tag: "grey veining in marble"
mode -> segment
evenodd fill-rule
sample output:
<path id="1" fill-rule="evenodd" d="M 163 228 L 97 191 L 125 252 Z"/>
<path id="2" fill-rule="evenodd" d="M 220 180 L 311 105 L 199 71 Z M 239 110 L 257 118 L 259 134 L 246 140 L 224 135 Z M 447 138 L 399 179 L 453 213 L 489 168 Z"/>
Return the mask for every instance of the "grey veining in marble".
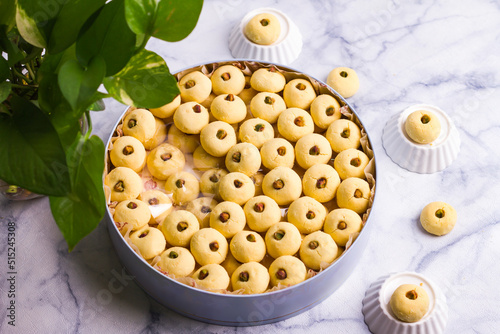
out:
<path id="1" fill-rule="evenodd" d="M 368 333 L 361 311 L 361 302 L 365 291 L 376 278 L 390 272 L 410 270 L 419 272 L 436 281 L 448 298 L 449 314 L 447 333 L 500 333 L 500 307 L 498 287 L 500 252 L 500 144 L 500 3 L 494 0 L 434 1 L 369 0 L 347 1 L 280 1 L 206 0 L 196 31 L 183 41 L 174 43 L 151 40 L 147 47 L 165 58 L 172 72 L 200 63 L 232 58 L 226 41 L 231 29 L 249 10 L 261 7 L 275 7 L 286 13 L 297 24 L 303 36 L 304 48 L 298 59 L 289 65 L 324 81 L 333 67 L 346 66 L 354 68 L 360 77 L 361 89 L 349 100 L 355 107 L 370 135 L 378 160 L 378 205 L 373 222 L 376 226 L 367 249 L 349 280 L 329 298 L 309 311 L 283 322 L 254 328 L 234 328 L 209 325 L 185 318 L 159 305 L 126 275 L 111 245 L 107 230 L 103 223 L 70 253 L 51 216 L 46 197 L 22 203 L 0 200 L 0 333 L 304 333 Z M 386 155 L 381 142 L 382 130 L 389 117 L 416 103 L 434 104 L 445 110 L 457 125 L 462 141 L 461 152 L 456 161 L 443 172 L 427 175 L 411 173 L 400 168 Z M 458 224 L 449 235 L 438 238 L 425 233 L 419 225 L 418 218 L 423 205 L 437 199 L 453 204 L 458 213 Z M 16 240 L 16 328 L 7 324 L 7 258 L 6 233 L 9 220 L 17 223 Z M 107 111 L 93 114 L 94 130 L 105 140 L 125 106 L 107 100 Z"/>

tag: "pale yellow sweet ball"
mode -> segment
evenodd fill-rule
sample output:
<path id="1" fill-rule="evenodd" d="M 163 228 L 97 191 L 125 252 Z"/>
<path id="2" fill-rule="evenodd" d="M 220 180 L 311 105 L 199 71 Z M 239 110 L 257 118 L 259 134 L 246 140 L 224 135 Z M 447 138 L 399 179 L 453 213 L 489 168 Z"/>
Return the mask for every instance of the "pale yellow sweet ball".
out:
<path id="1" fill-rule="evenodd" d="M 391 297 L 390 304 L 391 309 L 396 318 L 404 322 L 412 323 L 418 321 L 424 317 L 428 310 L 429 306 L 429 298 L 425 290 L 420 286 L 412 284 L 405 284 L 400 286 L 396 289 Z"/>
<path id="2" fill-rule="evenodd" d="M 359 79 L 357 73 L 353 69 L 346 67 L 337 67 L 330 72 L 327 78 L 327 84 L 330 86 L 346 99 L 352 96 L 358 91 L 359 87 Z"/>
<path id="3" fill-rule="evenodd" d="M 243 294 L 252 294 L 263 293 L 267 289 L 269 284 L 270 278 L 267 268 L 261 264 L 257 262 L 250 262 L 243 264 L 236 269 L 232 275 L 231 279 L 233 290 L 243 290 Z"/>
<path id="4" fill-rule="evenodd" d="M 181 95 L 179 94 L 169 103 L 162 106 L 158 108 L 151 108 L 149 109 L 151 113 L 155 116 L 159 118 L 167 118 L 172 116 L 177 108 L 181 103 Z"/>
<path id="5" fill-rule="evenodd" d="M 419 110 L 410 114 L 406 120 L 405 125 L 405 130 L 408 136 L 414 141 L 421 144 L 427 144 L 431 143 L 436 140 L 439 136 L 441 131 L 441 125 L 439 120 L 434 113 L 429 111 Z"/>
<path id="6" fill-rule="evenodd" d="M 269 13 L 263 13 L 255 16 L 248 22 L 244 29 L 244 33 L 247 38 L 254 43 L 262 45 L 268 45 L 272 44 L 277 41 L 279 37 L 281 32 L 281 28 L 279 20 L 273 15 Z"/>
<path id="7" fill-rule="evenodd" d="M 439 236 L 444 235 L 450 232 L 454 227 L 456 223 L 457 219 L 457 214 L 454 208 L 450 205 L 444 202 L 438 202 L 432 202 L 425 206 L 421 213 L 420 217 L 420 221 L 423 228 L 428 232 L 435 235 Z"/>

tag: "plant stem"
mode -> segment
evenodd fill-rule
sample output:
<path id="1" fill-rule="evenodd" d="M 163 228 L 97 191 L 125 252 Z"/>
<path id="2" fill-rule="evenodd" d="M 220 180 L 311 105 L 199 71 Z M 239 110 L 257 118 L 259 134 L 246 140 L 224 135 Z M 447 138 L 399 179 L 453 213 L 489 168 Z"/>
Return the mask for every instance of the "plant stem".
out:
<path id="1" fill-rule="evenodd" d="M 12 70 L 15 76 L 23 80 L 27 83 L 31 83 L 32 81 L 24 75 L 16 70 L 15 67 L 12 67 Z"/>
<path id="2" fill-rule="evenodd" d="M 14 84 L 12 83 L 11 85 L 13 88 L 28 89 L 38 88 L 38 85 L 26 85 Z"/>
<path id="3" fill-rule="evenodd" d="M 32 79 L 33 82 L 36 78 L 36 76 L 32 69 L 30 65 L 30 63 L 26 63 L 26 67 L 30 76 Z"/>

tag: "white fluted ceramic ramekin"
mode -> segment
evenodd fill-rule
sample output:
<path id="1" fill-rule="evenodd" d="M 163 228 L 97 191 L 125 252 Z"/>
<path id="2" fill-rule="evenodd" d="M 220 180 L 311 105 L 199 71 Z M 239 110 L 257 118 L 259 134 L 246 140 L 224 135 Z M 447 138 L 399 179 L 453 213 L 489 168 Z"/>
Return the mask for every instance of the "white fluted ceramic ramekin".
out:
<path id="1" fill-rule="evenodd" d="M 385 126 L 383 133 L 383 145 L 388 156 L 397 164 L 401 167 L 413 172 L 428 174 L 441 171 L 448 167 L 455 160 L 459 153 L 460 149 L 460 139 L 458 131 L 450 117 L 442 110 L 435 106 L 424 104 L 418 104 L 409 107 L 399 114 L 392 116 Z M 426 110 L 434 113 L 439 120 L 441 125 L 441 132 L 438 138 L 433 142 L 429 144 L 419 144 L 410 139 L 405 130 L 405 123 L 408 116 L 413 112 L 419 110 Z"/>
<path id="2" fill-rule="evenodd" d="M 297 26 L 289 18 L 285 13 L 273 8 L 259 8 L 248 13 L 232 31 L 229 37 L 229 47 L 232 53 L 233 57 L 241 59 L 252 59 L 287 65 L 293 62 L 299 55 L 302 49 L 302 36 Z M 277 17 L 281 26 L 281 32 L 277 41 L 270 45 L 260 45 L 252 42 L 245 36 L 244 31 L 246 25 L 254 16 L 263 13 L 270 13 Z"/>
<path id="3" fill-rule="evenodd" d="M 413 272 L 403 272 L 386 275 L 381 277 L 371 284 L 364 297 L 362 311 L 364 315 L 365 322 L 373 334 L 386 334 L 390 333 L 407 334 L 439 334 L 444 332 L 448 317 L 448 309 L 445 296 L 434 282 L 420 274 Z M 393 314 L 389 305 L 392 294 L 399 286 L 404 284 L 410 284 L 421 285 L 427 293 L 429 297 L 429 309 L 422 319 L 413 323 L 408 323 L 398 320 Z"/>
<path id="4" fill-rule="evenodd" d="M 372 218 L 376 195 L 376 189 L 373 195 L 373 203 L 363 229 L 352 244 L 336 261 L 323 271 L 299 284 L 276 291 L 250 295 L 221 294 L 198 289 L 179 282 L 163 274 L 155 269 L 131 248 L 124 239 L 114 223 L 112 215 L 108 209 L 105 217 L 112 242 L 121 261 L 138 284 L 153 298 L 163 305 L 176 312 L 193 319 L 213 324 L 231 326 L 251 326 L 277 322 L 297 315 L 319 304 L 341 286 L 348 278 L 358 263 L 365 249 L 374 222 Z M 336 92 L 319 80 L 307 76 L 318 83 L 321 92 L 329 92 L 335 96 L 341 105 L 349 107 L 358 123 L 364 129 L 363 125 L 350 105 Z M 211 63 L 206 65 L 213 69 L 218 66 L 246 61 L 231 60 Z M 275 66 L 281 70 L 298 73 L 299 71 L 280 65 L 258 62 L 266 66 Z M 373 160 L 375 170 L 373 174 L 376 180 L 376 160 L 374 155 Z M 187 72 L 203 65 L 198 65 L 180 72 Z M 107 144 L 108 148 L 111 141 L 112 133 Z M 371 143 L 367 135 L 368 144 L 371 148 Z M 300 77 L 307 77 L 302 73 Z M 115 127 L 121 120 L 122 116 Z"/>

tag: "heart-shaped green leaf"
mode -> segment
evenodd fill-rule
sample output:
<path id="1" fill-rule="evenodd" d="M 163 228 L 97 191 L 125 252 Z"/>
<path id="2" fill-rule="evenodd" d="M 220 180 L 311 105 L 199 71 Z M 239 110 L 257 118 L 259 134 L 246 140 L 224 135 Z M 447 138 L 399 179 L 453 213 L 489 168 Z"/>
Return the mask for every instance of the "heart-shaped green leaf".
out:
<path id="1" fill-rule="evenodd" d="M 0 25 L 5 25 L 6 27 L 6 31 L 8 31 L 13 27 L 15 23 L 16 5 L 16 1 L 14 0 L 3 0 L 0 4 Z"/>
<path id="2" fill-rule="evenodd" d="M 55 17 L 56 17 L 63 6 L 57 1 L 35 0 L 17 0 L 16 22 L 18 31 L 24 39 L 31 44 L 44 49 L 47 45 L 47 41 L 53 26 Z"/>
<path id="3" fill-rule="evenodd" d="M 1 103 L 6 100 L 9 95 L 10 95 L 11 89 L 11 83 L 6 81 L 0 83 L 0 103 Z"/>
<path id="4" fill-rule="evenodd" d="M 125 9 L 126 19 L 129 26 L 134 33 L 138 34 L 144 34 L 151 35 L 152 30 L 154 25 L 156 5 L 156 0 L 125 0 Z"/>
<path id="5" fill-rule="evenodd" d="M 10 77 L 10 69 L 7 60 L 1 56 L 0 57 L 0 82 L 4 81 Z"/>
<path id="6" fill-rule="evenodd" d="M 171 75 L 165 62 L 162 58 L 152 51 L 142 50 L 132 57 L 125 67 L 113 77 L 108 77 L 104 79 L 104 84 L 110 95 L 119 101 L 127 105 L 146 108 L 155 108 L 160 107 L 172 101 L 179 93 L 176 79 Z"/>
<path id="7" fill-rule="evenodd" d="M 173 42 L 179 41 L 187 37 L 196 26 L 203 4 L 203 0 L 186 0 L 182 1 L 170 0 L 160 0 L 157 10 L 152 36 L 166 41 Z"/>
<path id="8" fill-rule="evenodd" d="M 0 178 L 8 182 L 37 193 L 58 196 L 63 196 L 69 192 L 71 188 L 64 150 L 56 131 L 45 114 L 32 103 L 22 98 L 13 95 L 10 101 L 12 110 L 12 116 L 0 114 Z"/>
<path id="9" fill-rule="evenodd" d="M 79 32 L 82 27 L 89 17 L 105 4 L 106 0 L 68 0 L 63 6 L 57 17 L 48 42 L 48 52 L 53 53 L 57 53 L 62 51 L 67 48 L 76 41 Z"/>
<path id="10" fill-rule="evenodd" d="M 81 135 L 70 148 L 68 151 L 68 165 L 72 188 L 69 195 L 61 197 L 50 197 L 50 205 L 53 216 L 67 243 L 70 251 L 80 240 L 94 229 L 99 223 L 105 212 L 105 200 L 102 182 L 102 176 L 104 168 L 104 143 L 96 136 L 86 139 Z"/>
<path id="11" fill-rule="evenodd" d="M 73 109 L 74 110 L 86 110 L 92 102 L 91 100 L 97 89 L 101 83 L 104 77 L 106 65 L 102 57 L 96 56 L 89 64 L 86 70 L 75 60 L 69 60 L 64 63 L 59 70 L 58 79 L 59 87 L 63 95 L 68 101 Z"/>
<path id="12" fill-rule="evenodd" d="M 76 55 L 81 64 L 87 65 L 95 57 L 99 55 L 103 58 L 106 64 L 106 76 L 113 75 L 122 69 L 133 55 L 135 48 L 136 36 L 130 29 L 126 21 L 125 16 L 124 0 L 113 0 L 105 5 L 96 17 L 91 17 L 84 26 L 81 34 L 78 38 L 76 44 Z"/>

